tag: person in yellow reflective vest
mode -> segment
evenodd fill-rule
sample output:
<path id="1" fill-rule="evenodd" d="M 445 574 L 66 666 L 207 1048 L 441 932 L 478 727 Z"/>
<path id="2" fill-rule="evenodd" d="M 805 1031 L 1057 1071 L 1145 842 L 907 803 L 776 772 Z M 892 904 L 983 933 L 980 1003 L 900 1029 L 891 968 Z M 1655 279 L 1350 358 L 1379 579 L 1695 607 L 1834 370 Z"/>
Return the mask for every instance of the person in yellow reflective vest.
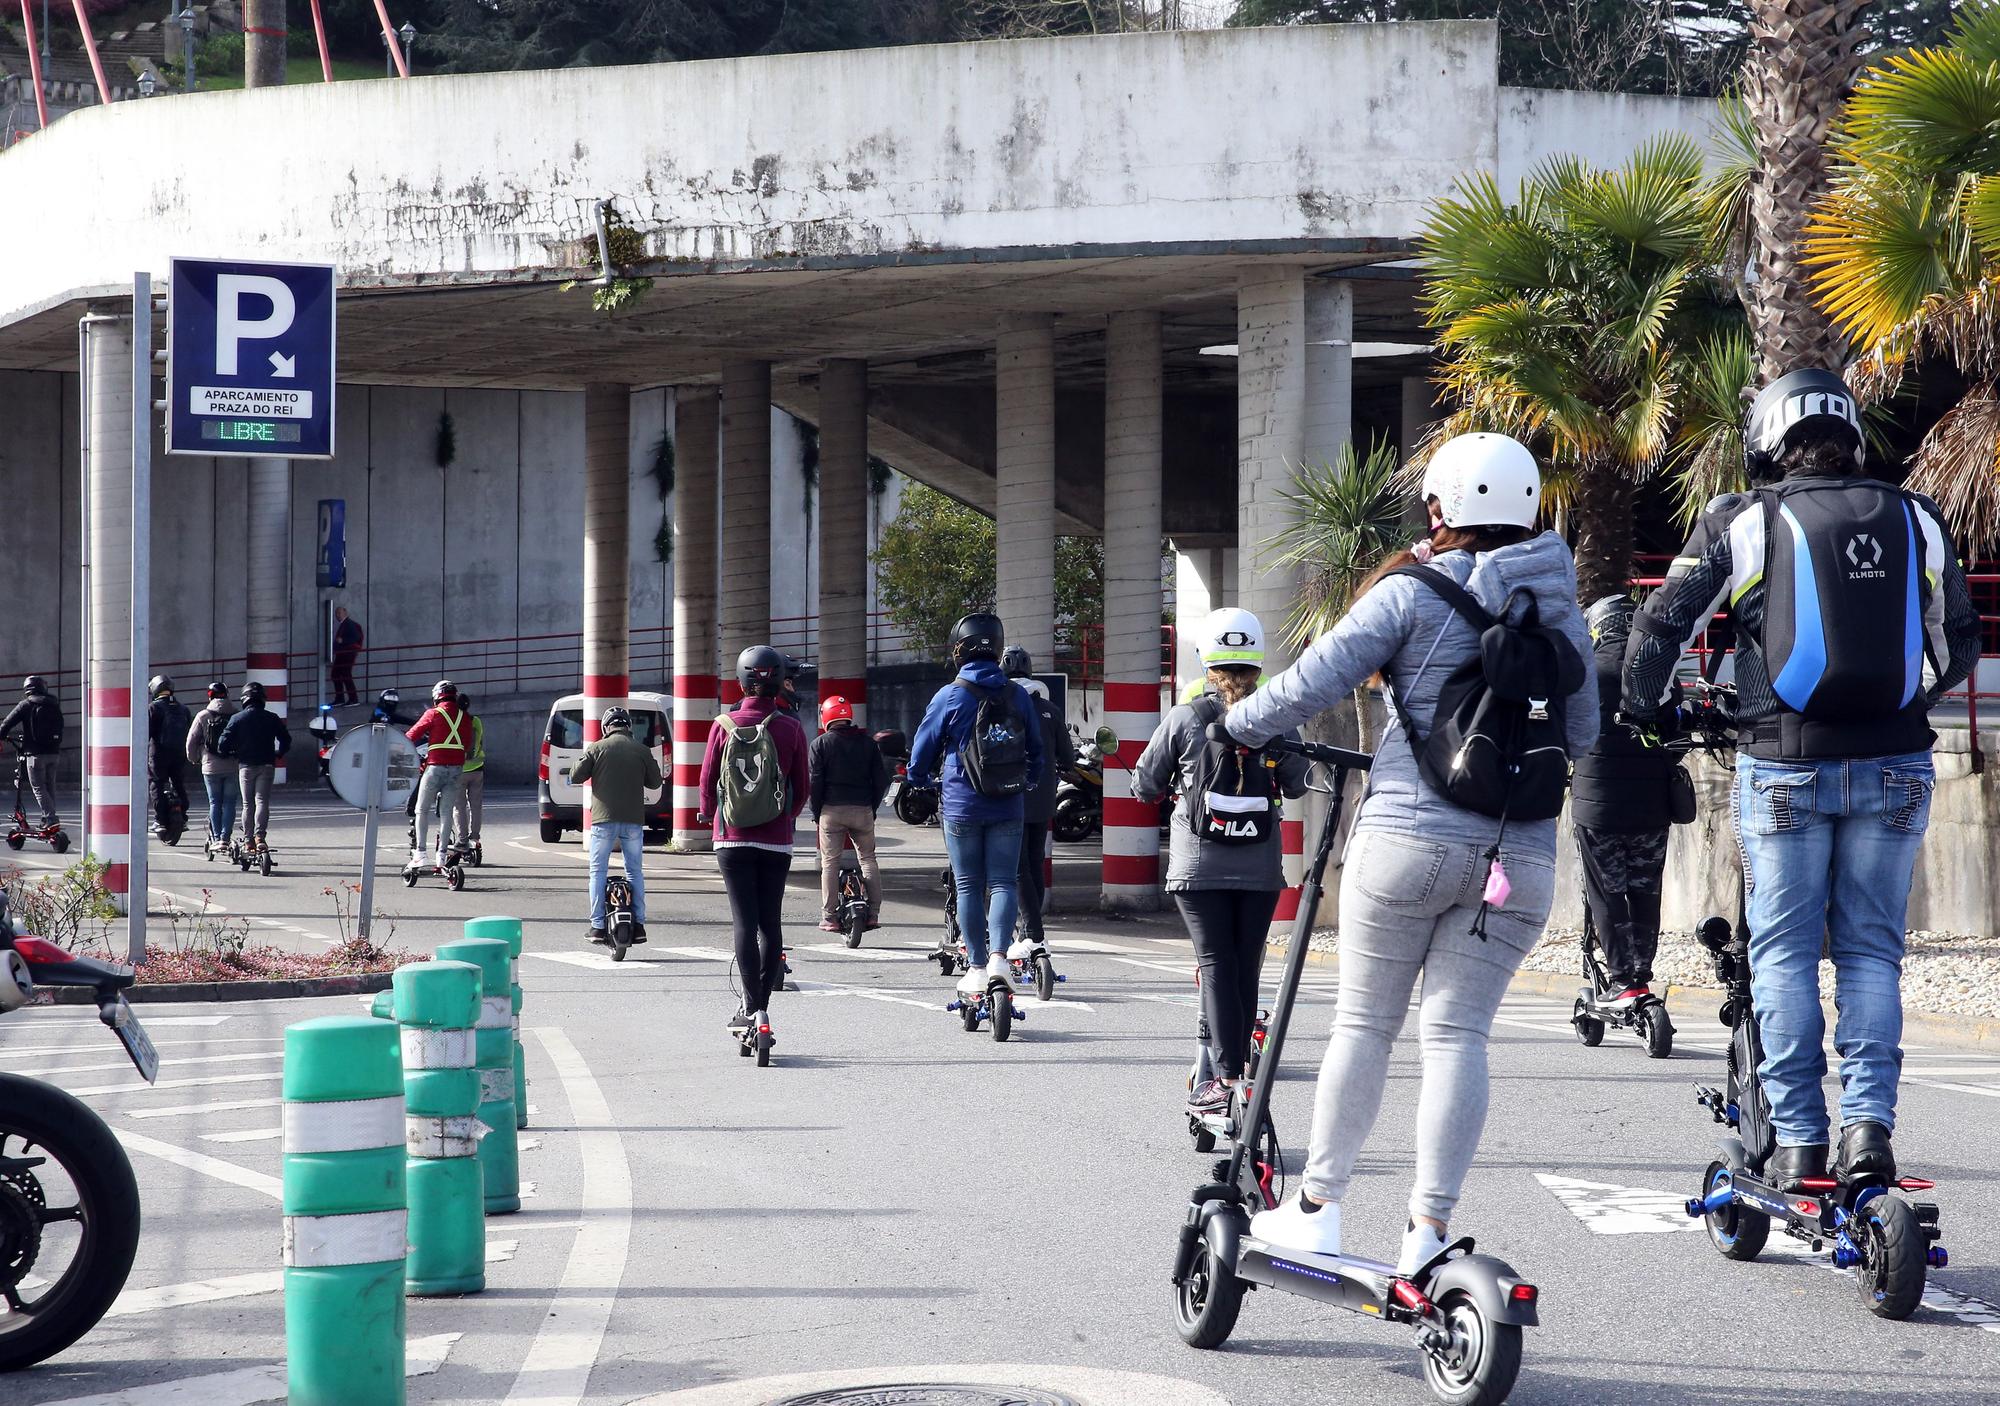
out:
<path id="1" fill-rule="evenodd" d="M 474 714 L 471 696 L 461 692 L 458 699 L 460 711 L 465 721 L 467 743 L 463 768 L 463 791 L 460 799 L 458 828 L 461 843 L 468 853 L 469 862 L 475 865 L 483 864 L 482 831 L 485 756 L 483 720 Z"/>

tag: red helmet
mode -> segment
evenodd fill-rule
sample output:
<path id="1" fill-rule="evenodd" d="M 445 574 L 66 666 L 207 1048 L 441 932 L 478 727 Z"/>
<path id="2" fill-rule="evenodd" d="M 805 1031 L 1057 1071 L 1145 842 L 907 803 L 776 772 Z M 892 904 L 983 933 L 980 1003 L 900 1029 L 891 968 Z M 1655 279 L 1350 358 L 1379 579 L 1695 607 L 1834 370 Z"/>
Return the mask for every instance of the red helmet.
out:
<path id="1" fill-rule="evenodd" d="M 830 727 L 837 722 L 853 723 L 854 719 L 854 711 L 848 700 L 841 696 L 835 695 L 824 700 L 819 708 L 822 728 Z"/>

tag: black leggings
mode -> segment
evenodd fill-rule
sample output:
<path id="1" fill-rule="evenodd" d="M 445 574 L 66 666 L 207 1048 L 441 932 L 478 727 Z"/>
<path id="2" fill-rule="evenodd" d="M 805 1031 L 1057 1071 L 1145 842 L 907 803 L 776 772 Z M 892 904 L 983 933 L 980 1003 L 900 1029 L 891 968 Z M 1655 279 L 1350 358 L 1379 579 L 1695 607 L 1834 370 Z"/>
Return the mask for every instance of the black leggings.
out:
<path id="1" fill-rule="evenodd" d="M 1218 1076 L 1229 1080 L 1243 1077 L 1259 996 L 1259 975 L 1279 894 L 1276 890 L 1197 890 L 1173 894 L 1192 940 L 1201 974 L 1203 1007 L 1210 1031 L 1211 1049 Z"/>
<path id="2" fill-rule="evenodd" d="M 734 846 L 717 850 L 717 860 L 732 912 L 736 964 L 744 985 L 745 1010 L 752 1015 L 768 1009 L 769 997 L 782 975 L 782 908 L 792 855 L 747 846 Z"/>

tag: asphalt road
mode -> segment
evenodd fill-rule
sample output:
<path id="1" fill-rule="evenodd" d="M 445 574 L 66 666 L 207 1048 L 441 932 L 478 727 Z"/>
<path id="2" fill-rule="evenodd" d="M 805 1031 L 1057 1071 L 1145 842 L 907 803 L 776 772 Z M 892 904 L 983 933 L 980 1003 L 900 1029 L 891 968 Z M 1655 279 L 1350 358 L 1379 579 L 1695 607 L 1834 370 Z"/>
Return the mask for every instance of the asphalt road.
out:
<path id="1" fill-rule="evenodd" d="M 724 900 L 708 860 L 653 856 L 652 941 L 618 967 L 582 944 L 580 846 L 542 847 L 524 792 L 489 798 L 485 867 L 456 895 L 434 880 L 408 891 L 385 869 L 378 895 L 401 943 L 426 951 L 469 916 L 502 911 L 528 918 L 524 1027 L 534 1112 L 521 1172 L 532 1188 L 519 1215 L 489 1218 L 489 1290 L 474 1299 L 410 1302 L 413 1402 L 757 1402 L 786 1394 L 763 1378 L 812 1373 L 811 1381 L 993 1380 L 1058 1387 L 1089 1403 L 1421 1402 L 1429 1399 L 1404 1332 L 1273 1293 L 1251 1295 L 1232 1343 L 1217 1353 L 1188 1350 L 1174 1334 L 1167 1266 L 1188 1189 L 1207 1175 L 1179 1113 L 1195 1018 L 1189 953 L 1176 923 L 1059 916 L 1050 932 L 1068 981 L 1003 1044 L 961 1031 L 935 967 L 937 835 L 888 824 L 891 901 L 885 925 L 858 954 L 819 940 L 811 859 L 801 856 L 788 908 L 799 991 L 777 999 L 775 1066 L 738 1059 L 721 1026 L 733 1007 Z M 1721 1031 L 1710 1010 L 1681 1009 L 1682 1052 L 1661 1063 L 1615 1032 L 1595 1051 L 1575 1044 L 1560 999 L 1517 994 L 1494 1033 L 1492 1115 L 1456 1225 L 1540 1284 L 1544 1326 L 1530 1335 L 1516 1403 L 1847 1403 L 1991 1406 L 2000 1377 L 2000 1255 L 1976 1223 L 2000 1157 L 2000 1054 L 1969 1048 L 1912 1049 L 1899 1148 L 1909 1171 L 1936 1177 L 1951 1264 L 1914 1320 L 1896 1325 L 1867 1315 L 1850 1280 L 1776 1246 L 1752 1266 L 1724 1262 L 1677 1209 L 1711 1154 L 1713 1130 L 1689 1086 L 1720 1078 Z M 357 1006 L 349 999 L 142 1008 L 163 1058 L 159 1085 L 141 1085 L 104 1031 L 77 1009 L 31 1009 L 0 1021 L 0 1066 L 84 1091 L 128 1145 L 144 1189 L 147 1227 L 121 1310 L 63 1357 L 0 1383 L 8 1406 L 225 1406 L 280 1396 L 278 1053 L 287 1022 Z M 351 875 L 360 824 L 321 800 L 286 799 L 272 840 L 281 871 L 268 880 L 155 848 L 157 885 L 255 918 L 261 934 L 309 949 L 335 934 L 326 886 Z M 1402 1224 L 1419 1071 L 1406 1045 L 1345 1212 L 1352 1248 L 1390 1254 Z M 1337 971 L 1311 967 L 1276 1116 L 1296 1173 Z"/>

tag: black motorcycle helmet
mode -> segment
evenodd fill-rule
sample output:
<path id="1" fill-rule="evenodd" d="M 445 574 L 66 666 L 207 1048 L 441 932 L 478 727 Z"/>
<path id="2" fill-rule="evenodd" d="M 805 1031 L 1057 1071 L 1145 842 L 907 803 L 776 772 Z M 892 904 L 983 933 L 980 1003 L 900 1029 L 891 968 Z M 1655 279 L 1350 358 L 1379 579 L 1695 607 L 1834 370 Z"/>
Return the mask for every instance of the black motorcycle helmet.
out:
<path id="1" fill-rule="evenodd" d="M 148 694 L 150 698 L 157 699 L 163 696 L 172 694 L 176 691 L 174 681 L 170 676 L 156 675 L 148 683 Z"/>
<path id="2" fill-rule="evenodd" d="M 39 675 L 30 675 L 24 679 L 22 687 L 24 694 L 34 696 L 44 694 L 48 691 L 45 679 Z"/>
<path id="3" fill-rule="evenodd" d="M 239 701 L 243 707 L 263 708 L 266 703 L 266 690 L 264 684 L 257 682 L 248 682 L 243 686 Z"/>
<path id="4" fill-rule="evenodd" d="M 206 697 L 212 700 L 226 698 L 227 694 L 226 686 L 221 680 L 213 681 L 207 686 Z"/>
<path id="5" fill-rule="evenodd" d="M 1754 482 L 1769 482 L 1780 476 L 1779 462 L 1788 446 L 1809 433 L 1825 434 L 1830 431 L 1850 441 L 1856 470 L 1865 464 L 1865 449 L 1858 404 L 1845 382 L 1836 373 L 1816 368 L 1791 371 L 1767 384 L 1756 396 L 1746 417 L 1743 439 L 1746 475 Z"/>
<path id="6" fill-rule="evenodd" d="M 607 734 L 617 731 L 629 732 L 632 725 L 631 716 L 627 709 L 621 706 L 612 706 L 604 711 L 601 718 L 601 731 Z"/>
<path id="7" fill-rule="evenodd" d="M 1636 607 L 1628 593 L 1603 596 L 1590 606 L 1585 617 L 1586 628 L 1594 645 L 1609 640 L 1623 640 L 1629 636 Z"/>
<path id="8" fill-rule="evenodd" d="M 949 652 L 952 662 L 961 665 L 972 659 L 999 660 L 1004 646 L 1004 626 L 999 617 L 991 612 L 974 612 L 963 617 L 954 625 L 949 638 Z"/>
<path id="9" fill-rule="evenodd" d="M 1003 672 L 1010 678 L 1027 678 L 1032 677 L 1034 670 L 1031 656 L 1024 646 L 1011 645 L 1006 647 L 1002 657 Z"/>
<path id="10" fill-rule="evenodd" d="M 756 645 L 743 650 L 738 658 L 736 673 L 738 684 L 746 697 L 776 697 L 781 690 L 787 674 L 787 657 L 768 645 Z"/>

